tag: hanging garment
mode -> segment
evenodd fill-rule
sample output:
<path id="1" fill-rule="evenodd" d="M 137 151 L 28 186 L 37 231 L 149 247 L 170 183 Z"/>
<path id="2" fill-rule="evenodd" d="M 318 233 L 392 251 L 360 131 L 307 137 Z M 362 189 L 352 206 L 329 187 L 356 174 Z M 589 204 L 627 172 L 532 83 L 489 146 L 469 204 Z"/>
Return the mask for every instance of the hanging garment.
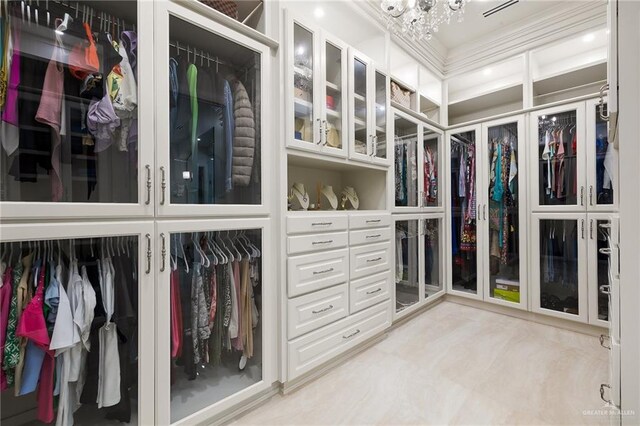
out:
<path id="1" fill-rule="evenodd" d="M 242 303 L 242 319 L 241 323 L 242 331 L 242 347 L 243 353 L 247 358 L 251 358 L 253 355 L 253 337 L 252 314 L 252 287 L 250 281 L 249 259 L 243 259 L 241 262 L 240 278 L 241 282 L 240 291 Z"/>
<path id="2" fill-rule="evenodd" d="M 544 147 L 541 159 L 546 161 L 547 177 L 545 187 L 545 192 L 548 197 L 551 193 L 551 158 L 552 154 L 551 145 L 551 131 L 547 130 L 544 135 Z"/>
<path id="3" fill-rule="evenodd" d="M 406 233 L 401 230 L 396 230 L 396 268 L 395 277 L 396 283 L 400 283 L 403 279 L 404 271 L 403 250 L 402 245 L 402 241 Z"/>
<path id="4" fill-rule="evenodd" d="M 404 160 L 405 156 L 405 146 L 399 138 L 397 138 L 394 150 L 395 166 L 395 198 L 397 206 L 407 206 L 406 168 L 406 164 Z"/>
<path id="5" fill-rule="evenodd" d="M 129 135 L 133 119 L 137 116 L 137 92 L 138 90 L 135 77 L 128 58 L 127 53 L 121 42 L 118 51 L 122 59 L 119 65 L 120 73 L 122 77 L 118 90 L 112 101 L 114 110 L 120 121 L 120 126 L 119 133 L 116 135 L 117 139 L 117 146 L 120 151 L 127 151 L 128 147 Z"/>
<path id="6" fill-rule="evenodd" d="M 17 298 L 18 288 L 24 269 L 24 259 L 20 259 L 16 264 L 13 270 L 12 285 L 12 293 L 7 324 L 4 346 L 2 369 L 6 375 L 7 386 L 13 386 L 15 378 L 15 369 L 19 361 L 20 345 L 20 340 L 16 333 L 18 318 Z"/>
<path id="7" fill-rule="evenodd" d="M 16 313 L 18 321 L 27 305 L 31 299 L 31 295 L 28 283 L 33 264 L 34 255 L 32 253 L 23 258 L 23 273 L 19 283 L 16 296 L 17 308 Z M 27 338 L 20 338 L 17 334 L 19 345 L 18 361 L 15 368 L 14 396 L 18 396 L 21 390 L 22 374 L 26 352 Z"/>
<path id="8" fill-rule="evenodd" d="M 565 146 L 564 142 L 563 137 L 564 132 L 560 130 L 559 135 L 556 158 L 557 157 L 556 165 L 557 163 L 556 182 L 556 198 L 561 199 L 566 197 L 565 182 Z"/>
<path id="9" fill-rule="evenodd" d="M 234 339 L 238 337 L 239 330 L 238 329 L 238 311 L 239 313 L 238 303 L 237 286 L 236 288 L 234 273 L 233 262 L 228 262 L 228 276 L 231 300 L 230 319 L 228 326 L 228 335 L 230 339 Z"/>
<path id="10" fill-rule="evenodd" d="M 603 188 L 606 189 L 613 189 L 617 175 L 618 155 L 618 151 L 614 149 L 613 144 L 607 142 L 607 148 L 603 166 L 604 167 Z"/>
<path id="11" fill-rule="evenodd" d="M 172 270 L 170 278 L 171 292 L 171 357 L 176 358 L 181 355 L 182 339 L 182 313 L 180 297 L 180 292 L 179 275 L 177 270 Z"/>
<path id="12" fill-rule="evenodd" d="M 124 48 L 132 71 L 132 75 L 137 83 L 137 33 L 134 31 L 123 31 L 121 35 L 121 44 Z"/>
<path id="13" fill-rule="evenodd" d="M 256 134 L 254 114 L 249 96 L 243 84 L 239 80 L 233 81 L 234 91 L 233 95 L 234 117 L 234 121 L 235 125 L 233 143 L 233 164 L 232 175 L 233 185 L 245 187 L 250 185 L 251 180 L 251 176 L 253 168 Z"/>
<path id="14" fill-rule="evenodd" d="M 235 260 L 233 263 L 233 269 L 235 290 L 237 299 L 238 315 L 238 331 L 237 338 L 232 341 L 233 348 L 239 351 L 243 350 L 244 329 L 243 328 L 244 315 L 242 293 L 241 288 L 242 286 L 240 274 L 240 268 L 239 261 Z"/>
<path id="15" fill-rule="evenodd" d="M 224 80 L 224 92 L 225 106 L 223 111 L 223 115 L 225 131 L 225 191 L 228 192 L 232 190 L 233 186 L 232 174 L 233 154 L 233 144 L 235 128 L 235 124 L 234 111 L 235 113 L 234 99 L 229 81 Z"/>
<path id="16" fill-rule="evenodd" d="M 3 19 L 0 23 L 0 112 L 4 109 L 6 95 L 9 77 L 10 60 L 12 55 L 11 28 L 11 19 Z"/>
<path id="17" fill-rule="evenodd" d="M 193 364 L 200 364 L 203 360 L 203 351 L 205 342 L 209 339 L 210 335 L 209 322 L 209 310 L 205 301 L 204 287 L 202 273 L 202 264 L 194 262 L 193 267 L 192 283 L 191 288 L 191 307 L 192 311 L 191 316 L 193 337 L 192 335 L 193 353 Z"/>
<path id="18" fill-rule="evenodd" d="M 13 292 L 12 285 L 13 270 L 11 266 L 8 266 L 4 272 L 4 275 L 2 279 L 2 285 L 0 288 L 0 346 L 1 350 L 0 355 L 0 365 L 3 365 L 3 360 L 5 348 L 6 334 L 8 325 L 11 301 Z M 0 389 L 4 390 L 8 388 L 8 384 L 4 368 L 0 370 Z"/>
<path id="19" fill-rule="evenodd" d="M 22 56 L 20 52 L 20 31 L 18 25 L 7 25 L 7 29 L 5 33 L 8 39 L 3 66 L 6 74 L 4 78 L 7 82 L 7 86 L 4 95 L 4 106 L 2 112 L 0 123 L 0 141 L 8 156 L 12 155 L 17 149 L 19 145 L 19 87 L 21 83 L 21 68 Z"/>
<path id="20" fill-rule="evenodd" d="M 117 328 L 116 324 L 112 322 L 112 316 L 114 312 L 114 285 L 113 281 L 115 273 L 111 258 L 107 257 L 97 264 L 100 275 L 99 282 L 102 298 L 103 307 L 105 312 L 105 324 L 98 330 L 99 342 L 99 364 L 97 398 L 98 408 L 113 406 L 120 401 L 120 361 L 118 351 L 118 343 Z M 86 268 L 83 268 L 83 274 L 86 274 Z"/>

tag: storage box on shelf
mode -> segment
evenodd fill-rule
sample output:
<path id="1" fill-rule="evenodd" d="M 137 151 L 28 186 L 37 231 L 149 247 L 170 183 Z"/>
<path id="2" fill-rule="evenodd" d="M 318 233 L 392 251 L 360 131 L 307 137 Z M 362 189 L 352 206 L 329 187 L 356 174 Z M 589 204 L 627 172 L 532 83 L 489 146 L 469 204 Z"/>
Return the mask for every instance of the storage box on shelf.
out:
<path id="1" fill-rule="evenodd" d="M 287 217 L 288 242 L 300 239 L 323 242 L 323 244 L 307 245 L 304 252 L 290 252 L 287 261 L 287 279 L 288 297 L 287 301 L 288 377 L 290 381 L 309 371 L 388 327 L 391 320 L 391 312 L 389 304 L 389 289 L 391 254 L 391 246 L 389 241 L 391 216 L 385 212 L 288 212 Z M 349 236 L 349 248 L 328 247 L 327 241 L 342 241 L 342 235 Z"/>

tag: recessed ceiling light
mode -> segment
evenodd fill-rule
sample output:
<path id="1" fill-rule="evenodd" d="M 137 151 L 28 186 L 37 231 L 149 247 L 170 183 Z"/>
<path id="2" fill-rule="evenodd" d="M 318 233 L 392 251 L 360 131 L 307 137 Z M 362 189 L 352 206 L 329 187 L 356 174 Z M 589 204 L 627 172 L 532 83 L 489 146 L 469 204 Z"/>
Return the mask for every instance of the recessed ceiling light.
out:
<path id="1" fill-rule="evenodd" d="M 591 42 L 595 40 L 595 36 L 593 33 L 589 33 L 582 37 L 583 42 L 587 43 Z"/>
<path id="2" fill-rule="evenodd" d="M 314 16 L 317 18 L 322 18 L 325 16 L 325 12 L 323 8 L 319 7 L 316 7 L 314 10 Z"/>
<path id="3" fill-rule="evenodd" d="M 483 70 L 483 74 L 486 76 L 488 76 L 492 74 L 492 69 L 490 68 L 486 68 Z"/>

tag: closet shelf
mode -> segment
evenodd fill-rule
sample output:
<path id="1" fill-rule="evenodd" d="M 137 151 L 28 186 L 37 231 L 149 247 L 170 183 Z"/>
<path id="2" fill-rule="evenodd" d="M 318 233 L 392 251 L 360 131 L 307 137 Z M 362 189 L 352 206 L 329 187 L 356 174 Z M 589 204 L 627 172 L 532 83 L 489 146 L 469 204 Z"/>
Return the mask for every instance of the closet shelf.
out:
<path id="1" fill-rule="evenodd" d="M 310 114 L 313 110 L 313 103 L 311 102 L 296 98 L 294 98 L 294 103 L 295 111 L 296 115 L 300 114 L 301 115 L 305 115 Z"/>
<path id="2" fill-rule="evenodd" d="M 306 167 L 319 168 L 328 170 L 343 171 L 372 170 L 387 171 L 388 167 L 375 164 L 371 164 L 335 157 L 331 157 L 321 153 L 306 152 L 301 150 L 289 149 L 287 159 L 288 164 L 301 167 Z"/>
<path id="3" fill-rule="evenodd" d="M 341 92 L 341 90 L 339 86 L 338 85 L 328 81 L 326 81 L 326 85 L 327 89 L 330 89 L 335 92 Z"/>
<path id="4" fill-rule="evenodd" d="M 353 95 L 355 100 L 363 102 L 366 102 L 366 97 L 364 95 L 360 95 L 360 94 L 354 92 L 354 94 Z"/>
<path id="5" fill-rule="evenodd" d="M 337 118 L 341 118 L 342 116 L 339 112 L 328 108 L 327 107 L 326 112 L 327 116 L 329 116 Z"/>

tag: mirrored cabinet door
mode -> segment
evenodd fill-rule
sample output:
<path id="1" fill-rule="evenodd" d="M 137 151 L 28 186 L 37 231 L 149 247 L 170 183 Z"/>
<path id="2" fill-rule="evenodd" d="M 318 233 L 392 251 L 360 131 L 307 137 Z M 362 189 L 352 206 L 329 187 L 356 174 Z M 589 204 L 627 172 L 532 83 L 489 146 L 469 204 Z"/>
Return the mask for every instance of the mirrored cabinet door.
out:
<path id="1" fill-rule="evenodd" d="M 419 150 L 419 124 L 405 116 L 395 112 L 394 117 L 394 172 L 395 208 L 412 208 L 415 210 L 421 206 L 419 194 L 421 190 L 420 186 L 418 166 Z"/>
<path id="2" fill-rule="evenodd" d="M 236 211 L 238 205 L 257 213 L 266 211 L 263 184 L 262 161 L 268 159 L 269 151 L 261 149 L 268 124 L 262 120 L 268 101 L 264 96 L 268 73 L 264 59 L 268 51 L 267 47 L 195 13 L 176 3 L 162 3 L 156 10 L 156 42 L 163 47 L 158 50 L 158 92 L 164 106 L 158 110 L 159 145 L 157 150 L 160 182 L 159 201 L 161 215 L 216 214 L 226 214 Z M 313 57 L 311 35 L 300 26 L 299 32 L 301 60 Z M 310 87 L 302 96 L 312 93 Z"/>
<path id="3" fill-rule="evenodd" d="M 314 86 L 316 77 L 314 74 L 314 58 L 315 52 L 314 37 L 314 33 L 297 22 L 293 22 L 293 94 L 294 134 L 291 136 L 297 141 L 307 143 L 312 145 L 317 143 L 317 137 L 318 133 L 315 131 L 318 126 L 314 118 L 319 115 L 314 108 Z M 330 52 L 327 46 L 327 54 Z"/>
<path id="4" fill-rule="evenodd" d="M 375 87 L 374 123 L 375 129 L 373 143 L 373 155 L 374 159 L 386 163 L 388 158 L 387 149 L 387 131 L 389 91 L 389 78 L 384 74 L 376 70 L 374 83 Z"/>
<path id="5" fill-rule="evenodd" d="M 324 117 L 322 124 L 323 151 L 328 153 L 346 156 L 348 131 L 346 117 L 348 109 L 347 100 L 347 46 L 338 40 L 330 39 L 324 36 L 324 88 L 325 94 Z"/>
<path id="6" fill-rule="evenodd" d="M 424 219 L 422 222 L 423 229 L 424 251 L 424 297 L 428 303 L 429 298 L 441 293 L 444 289 L 443 252 L 444 242 L 441 236 L 442 224 L 442 219 Z"/>
<path id="7" fill-rule="evenodd" d="M 419 232 L 420 220 L 415 220 L 398 220 L 395 224 L 395 256 L 396 256 L 394 273 L 395 279 L 395 288 L 396 314 L 420 302 L 419 256 Z"/>
<path id="8" fill-rule="evenodd" d="M 101 232 L 124 231 L 118 236 L 59 238 L 83 227 L 76 225 L 44 230 L 59 235 L 52 239 L 43 239 L 3 241 L 0 245 L 3 284 L 0 288 L 0 300 L 4 300 L 3 307 L 2 400 L 1 423 L 21 425 L 48 423 L 88 425 L 129 424 L 148 424 L 153 423 L 153 357 L 153 312 L 144 299 L 153 300 L 151 273 L 151 258 L 147 259 L 151 235 L 141 236 L 140 230 L 152 232 L 153 224 L 100 225 Z M 34 234 L 26 228 L 18 232 L 5 231 L 3 237 Z M 90 227 L 84 224 L 84 230 L 92 234 Z"/>
<path id="9" fill-rule="evenodd" d="M 153 5 L 132 1 L 117 1 L 110 3 L 49 1 L 31 4 L 8 2 L 9 15 L 2 17 L 3 46 L 13 46 L 4 50 L 3 80 L 7 85 L 0 98 L 0 202 L 7 202 L 2 216 L 36 217 L 46 215 L 80 216 L 88 214 L 103 215 L 129 215 L 152 214 L 151 195 L 146 188 L 147 179 L 151 180 L 153 143 L 147 146 L 139 143 L 152 133 L 152 116 L 146 114 L 146 107 L 153 111 L 153 97 L 143 98 L 140 93 L 152 91 L 149 81 L 141 81 L 137 76 L 152 69 L 147 57 L 152 40 L 148 22 L 138 22 L 138 13 L 149 13 Z M 40 208 L 25 208 L 25 203 L 32 205 L 48 203 Z"/>
<path id="10" fill-rule="evenodd" d="M 477 296 L 482 294 L 479 290 L 483 281 L 479 270 L 478 255 L 478 223 L 482 213 L 478 209 L 478 194 L 477 163 L 478 159 L 476 145 L 477 130 L 470 130 L 449 135 L 450 149 L 450 184 L 451 244 L 451 290 L 467 296 Z"/>
<path id="11" fill-rule="evenodd" d="M 525 168 L 520 160 L 523 122 L 519 120 L 493 125 L 488 125 L 485 129 L 485 144 L 484 152 L 486 156 L 483 160 L 484 179 L 486 183 L 482 209 L 487 211 L 487 220 L 483 220 L 483 231 L 488 237 L 488 246 L 485 251 L 488 285 L 487 289 L 489 298 L 510 304 L 525 306 L 526 298 L 525 280 L 520 279 L 524 276 L 526 261 L 525 254 L 521 252 L 526 248 L 521 242 L 521 231 L 525 222 L 522 203 L 527 201 L 523 199 L 524 187 L 524 174 Z"/>
<path id="12" fill-rule="evenodd" d="M 422 175 L 423 179 L 422 200 L 423 207 L 442 207 L 441 182 L 439 173 L 443 173 L 440 162 L 440 148 L 442 135 L 425 126 L 422 126 L 423 142 L 423 146 Z"/>
<path id="13" fill-rule="evenodd" d="M 601 117 L 607 114 L 607 104 L 599 105 L 596 100 L 587 102 L 587 138 L 589 142 L 587 171 L 588 175 L 588 205 L 590 211 L 612 211 L 617 209 L 617 195 L 619 158 L 618 152 L 608 140 L 608 122 Z"/>

